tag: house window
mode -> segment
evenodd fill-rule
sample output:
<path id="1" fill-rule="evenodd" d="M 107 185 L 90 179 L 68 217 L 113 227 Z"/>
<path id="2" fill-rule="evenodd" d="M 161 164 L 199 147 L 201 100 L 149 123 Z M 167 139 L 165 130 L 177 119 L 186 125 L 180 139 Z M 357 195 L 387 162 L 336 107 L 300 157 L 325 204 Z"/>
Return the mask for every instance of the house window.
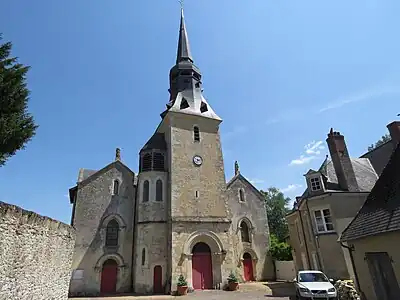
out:
<path id="1" fill-rule="evenodd" d="M 239 201 L 241 202 L 245 202 L 245 197 L 243 189 L 239 189 Z"/>
<path id="2" fill-rule="evenodd" d="M 142 250 L 141 263 L 141 265 L 144 266 L 146 261 L 146 252 L 144 247 Z"/>
<path id="3" fill-rule="evenodd" d="M 119 191 L 119 182 L 118 180 L 114 180 L 113 187 L 113 193 L 114 195 L 118 195 Z"/>
<path id="4" fill-rule="evenodd" d="M 330 232 L 334 230 L 331 214 L 329 209 L 324 209 L 320 210 L 314 211 L 315 220 L 318 233 L 319 232 Z"/>
<path id="5" fill-rule="evenodd" d="M 194 135 L 194 141 L 199 142 L 200 140 L 200 135 L 199 128 L 196 126 L 195 125 L 193 129 Z"/>
<path id="6" fill-rule="evenodd" d="M 148 202 L 149 200 L 149 181 L 147 180 L 145 180 L 143 184 L 143 202 Z"/>
<path id="7" fill-rule="evenodd" d="M 322 189 L 320 178 L 316 177 L 314 177 L 310 179 L 311 186 L 311 190 L 314 191 L 318 191 Z"/>
<path id="8" fill-rule="evenodd" d="M 114 219 L 113 219 L 107 224 L 106 231 L 106 240 L 105 245 L 108 246 L 117 246 L 118 244 L 119 226 L 118 222 Z"/>
<path id="9" fill-rule="evenodd" d="M 248 225 L 247 225 L 245 221 L 242 221 L 240 225 L 241 236 L 242 242 L 248 242 L 248 243 L 250 242 L 249 231 Z"/>
<path id="10" fill-rule="evenodd" d="M 161 202 L 163 201 L 163 185 L 162 180 L 158 179 L 156 183 L 156 201 Z"/>

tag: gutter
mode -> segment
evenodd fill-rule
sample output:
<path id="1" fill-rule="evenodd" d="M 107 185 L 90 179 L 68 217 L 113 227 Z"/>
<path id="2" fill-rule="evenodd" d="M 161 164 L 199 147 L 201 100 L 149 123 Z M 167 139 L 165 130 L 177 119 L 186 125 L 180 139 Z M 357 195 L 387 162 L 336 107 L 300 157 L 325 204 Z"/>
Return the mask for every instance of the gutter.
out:
<path id="1" fill-rule="evenodd" d="M 305 248 L 306 248 L 308 264 L 311 269 L 311 263 L 310 256 L 307 244 L 307 241 L 305 233 L 303 221 L 300 208 L 299 208 L 298 212 L 299 210 L 300 221 L 302 229 L 303 236 Z"/>
<path id="2" fill-rule="evenodd" d="M 313 233 L 315 245 L 317 249 L 317 251 L 318 263 L 321 269 L 325 272 L 325 269 L 322 263 L 322 261 L 320 253 L 321 249 L 320 249 L 318 237 L 314 234 L 313 223 L 311 217 L 310 209 L 309 208 L 308 201 L 306 201 L 306 205 L 309 219 L 309 223 L 312 229 L 313 229 Z"/>
<path id="3" fill-rule="evenodd" d="M 340 245 L 348 250 L 351 262 L 354 275 L 355 279 L 355 283 L 357 290 L 361 293 L 359 294 L 363 294 L 360 287 L 359 283 L 359 279 L 355 264 L 354 259 L 353 253 L 355 250 L 354 245 L 348 246 L 342 243 L 344 242 L 340 241 Z"/>
<path id="4" fill-rule="evenodd" d="M 134 205 L 133 224 L 133 245 L 131 263 L 131 291 L 135 293 L 135 276 L 136 272 L 135 271 L 136 269 L 135 254 L 137 250 L 136 243 L 137 218 L 138 198 L 138 187 L 139 183 L 137 180 L 136 188 L 134 184 L 135 180 L 135 176 L 136 178 L 137 176 L 134 172 L 133 181 L 132 183 L 135 188 L 135 192 L 134 197 L 135 201 Z"/>

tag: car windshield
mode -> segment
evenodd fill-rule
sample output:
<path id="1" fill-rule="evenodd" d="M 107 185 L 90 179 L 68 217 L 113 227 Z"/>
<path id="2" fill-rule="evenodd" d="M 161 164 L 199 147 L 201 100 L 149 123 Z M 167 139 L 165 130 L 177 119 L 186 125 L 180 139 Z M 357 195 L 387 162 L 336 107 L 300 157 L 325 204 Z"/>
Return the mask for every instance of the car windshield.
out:
<path id="1" fill-rule="evenodd" d="M 299 282 L 329 282 L 329 281 L 326 276 L 322 273 L 300 273 L 299 276 Z"/>

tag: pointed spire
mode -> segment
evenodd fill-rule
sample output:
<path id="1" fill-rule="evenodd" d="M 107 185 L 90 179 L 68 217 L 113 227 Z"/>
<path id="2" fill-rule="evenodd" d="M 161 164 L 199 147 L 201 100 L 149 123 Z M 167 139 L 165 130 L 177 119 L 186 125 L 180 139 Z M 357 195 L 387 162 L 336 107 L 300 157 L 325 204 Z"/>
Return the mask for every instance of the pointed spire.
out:
<path id="1" fill-rule="evenodd" d="M 177 58 L 176 62 L 177 64 L 182 61 L 188 61 L 193 62 L 193 57 L 192 59 L 190 48 L 187 31 L 186 32 L 186 27 L 184 17 L 183 7 L 181 9 L 180 30 L 179 37 L 177 54 Z"/>

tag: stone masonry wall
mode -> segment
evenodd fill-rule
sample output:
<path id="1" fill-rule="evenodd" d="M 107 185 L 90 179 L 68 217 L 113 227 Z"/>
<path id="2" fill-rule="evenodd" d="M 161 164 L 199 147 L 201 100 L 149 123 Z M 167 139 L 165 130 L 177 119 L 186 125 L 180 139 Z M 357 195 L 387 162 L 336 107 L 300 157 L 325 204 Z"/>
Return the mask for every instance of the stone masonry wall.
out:
<path id="1" fill-rule="evenodd" d="M 0 300 L 51 300 L 68 299 L 68 289 L 71 273 L 72 256 L 75 240 L 75 233 L 73 227 L 15 206 L 0 202 Z"/>

